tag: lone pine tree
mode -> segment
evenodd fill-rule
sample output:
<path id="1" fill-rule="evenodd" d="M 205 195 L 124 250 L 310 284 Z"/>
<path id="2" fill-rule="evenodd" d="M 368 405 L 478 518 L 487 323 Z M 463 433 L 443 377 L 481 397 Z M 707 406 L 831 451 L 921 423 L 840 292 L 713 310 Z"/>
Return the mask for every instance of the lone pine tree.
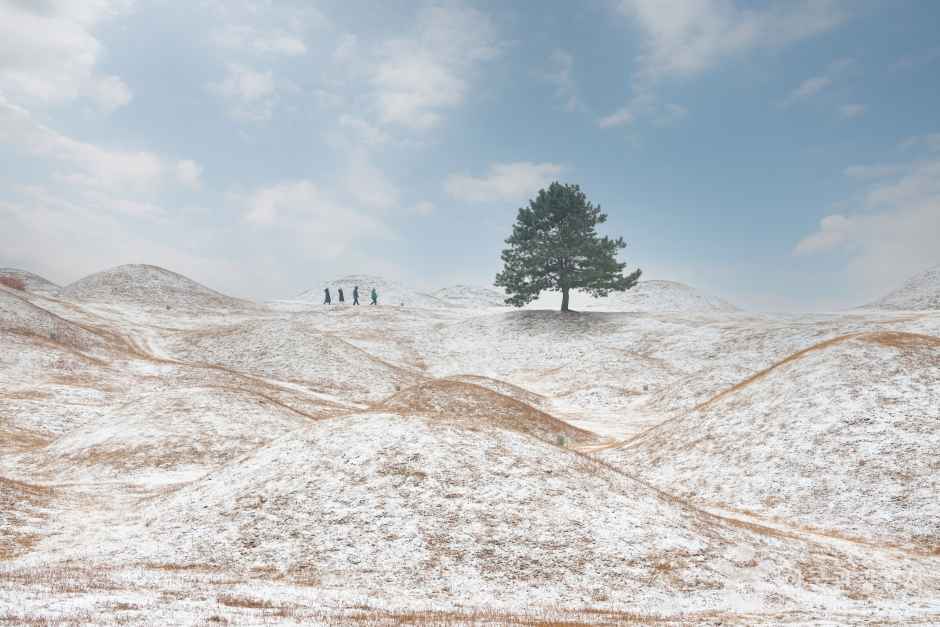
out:
<path id="1" fill-rule="evenodd" d="M 569 311 L 570 289 L 580 289 L 595 297 L 607 296 L 611 291 L 624 291 L 634 286 L 642 273 L 639 269 L 628 275 L 623 274 L 626 263 L 617 261 L 617 252 L 627 246 L 622 238 L 599 237 L 595 226 L 604 223 L 608 217 L 596 206 L 592 205 L 577 185 L 554 182 L 546 189 L 540 190 L 535 200 L 530 200 L 528 207 L 520 207 L 511 237 L 504 241 L 509 245 L 502 253 L 504 270 L 497 274 L 495 285 L 503 287 L 509 296 L 507 304 L 522 306 L 536 299 L 542 290 L 562 292 L 561 312 Z"/>

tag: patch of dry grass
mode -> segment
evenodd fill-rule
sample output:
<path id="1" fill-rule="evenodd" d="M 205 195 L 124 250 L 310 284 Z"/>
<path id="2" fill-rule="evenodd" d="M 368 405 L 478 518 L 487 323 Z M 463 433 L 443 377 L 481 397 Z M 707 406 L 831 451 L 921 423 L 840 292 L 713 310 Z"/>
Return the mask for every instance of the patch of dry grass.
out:
<path id="1" fill-rule="evenodd" d="M 565 442 L 580 444 L 596 443 L 598 438 L 595 434 L 573 426 L 510 396 L 495 391 L 487 387 L 456 379 L 438 379 L 410 387 L 395 394 L 372 408 L 381 411 L 389 411 L 406 415 L 422 416 L 475 429 L 491 427 L 523 433 L 554 445 L 558 444 L 558 437 L 562 436 Z"/>
<path id="2" fill-rule="evenodd" d="M 24 281 L 18 278 L 9 276 L 0 276 L 0 284 L 15 290 L 22 291 L 26 291 L 26 286 Z"/>

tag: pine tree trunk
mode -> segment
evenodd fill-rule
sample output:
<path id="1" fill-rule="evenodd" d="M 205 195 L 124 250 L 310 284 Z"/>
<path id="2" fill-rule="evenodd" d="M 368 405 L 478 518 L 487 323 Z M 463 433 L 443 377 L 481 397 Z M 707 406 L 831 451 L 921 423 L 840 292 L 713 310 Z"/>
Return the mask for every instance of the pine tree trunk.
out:
<path id="1" fill-rule="evenodd" d="M 563 291 L 563 296 L 562 300 L 561 309 L 562 312 L 569 312 L 569 288 L 563 288 L 562 293 Z"/>

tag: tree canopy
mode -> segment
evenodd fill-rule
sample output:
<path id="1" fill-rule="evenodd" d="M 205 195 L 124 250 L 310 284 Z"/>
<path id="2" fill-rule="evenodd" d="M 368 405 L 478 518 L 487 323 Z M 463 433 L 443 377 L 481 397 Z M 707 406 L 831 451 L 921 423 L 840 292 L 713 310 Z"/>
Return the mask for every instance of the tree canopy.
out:
<path id="1" fill-rule="evenodd" d="M 501 254 L 505 266 L 496 278 L 495 285 L 503 287 L 509 296 L 507 304 L 522 306 L 535 300 L 542 291 L 562 291 L 561 311 L 568 311 L 570 290 L 579 289 L 595 297 L 607 296 L 611 291 L 624 291 L 634 286 L 642 273 L 639 269 L 628 275 L 623 274 L 626 263 L 617 261 L 617 253 L 626 246 L 622 237 L 615 239 L 598 236 L 596 226 L 605 222 L 607 217 L 598 206 L 591 204 L 578 185 L 554 182 L 546 189 L 540 190 L 534 200 L 530 200 L 528 206 L 520 208 L 510 237 L 504 241 L 509 245 Z"/>

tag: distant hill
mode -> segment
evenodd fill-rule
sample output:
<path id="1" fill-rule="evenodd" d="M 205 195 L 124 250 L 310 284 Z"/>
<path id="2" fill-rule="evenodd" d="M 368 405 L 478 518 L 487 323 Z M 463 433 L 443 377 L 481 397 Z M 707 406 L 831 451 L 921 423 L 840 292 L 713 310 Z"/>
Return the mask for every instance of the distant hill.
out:
<path id="1" fill-rule="evenodd" d="M 43 277 L 27 271 L 11 268 L 0 268 L 0 279 L 6 278 L 21 282 L 27 292 L 39 294 L 46 296 L 56 296 L 62 288 Z"/>
<path id="2" fill-rule="evenodd" d="M 373 287 L 378 291 L 378 305 L 409 306 L 423 308 L 438 308 L 448 306 L 445 302 L 432 295 L 379 276 L 362 274 L 344 276 L 321 284 L 305 291 L 298 295 L 295 299 L 315 304 L 322 303 L 324 298 L 323 289 L 330 288 L 333 305 L 338 303 L 338 289 L 343 288 L 347 305 L 353 302 L 353 288 L 358 285 L 359 289 L 359 301 L 361 305 L 367 305 L 370 301 L 369 293 Z"/>
<path id="3" fill-rule="evenodd" d="M 614 292 L 606 297 L 596 298 L 579 291 L 572 294 L 571 308 L 578 311 L 622 312 L 664 313 L 673 312 L 732 312 L 737 311 L 736 307 L 723 299 L 709 295 L 695 288 L 679 282 L 661 280 L 641 281 L 633 288 L 624 292 Z M 546 293 L 533 305 L 539 308 L 556 308 L 556 302 L 560 303 L 561 295 L 554 293 Z"/>
<path id="4" fill-rule="evenodd" d="M 915 310 L 931 310 L 940 309 L 940 264 L 910 278 L 898 289 L 891 292 L 882 298 L 862 307 L 868 309 Z"/>
<path id="5" fill-rule="evenodd" d="M 495 307 L 506 306 L 505 301 L 507 295 L 498 289 L 490 287 L 463 285 L 456 285 L 436 290 L 431 294 L 436 298 L 451 306 L 458 307 Z"/>
<path id="6" fill-rule="evenodd" d="M 90 275 L 61 289 L 61 296 L 80 301 L 129 304 L 161 308 L 166 306 L 184 308 L 238 308 L 254 305 L 249 302 L 224 295 L 208 288 L 184 276 L 157 266 L 138 264 L 120 266 Z"/>

